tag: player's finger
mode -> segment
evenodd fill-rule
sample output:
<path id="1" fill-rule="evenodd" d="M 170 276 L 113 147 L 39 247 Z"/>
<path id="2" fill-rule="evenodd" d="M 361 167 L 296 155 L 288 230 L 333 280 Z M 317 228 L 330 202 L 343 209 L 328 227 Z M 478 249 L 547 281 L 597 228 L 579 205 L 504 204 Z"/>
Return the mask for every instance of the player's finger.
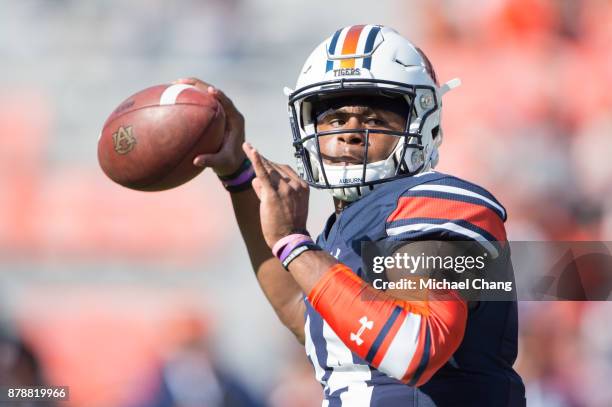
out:
<path id="1" fill-rule="evenodd" d="M 291 166 L 284 164 L 279 164 L 279 165 L 283 170 L 284 174 L 291 180 L 291 184 L 297 187 L 304 188 L 308 188 L 308 184 L 299 176 Z"/>
<path id="2" fill-rule="evenodd" d="M 268 160 L 263 157 L 264 163 L 265 166 L 271 170 L 273 170 L 279 173 L 282 177 L 283 178 L 289 180 L 289 176 L 280 164 L 275 163 Z"/>
<path id="3" fill-rule="evenodd" d="M 182 77 L 184 78 L 179 78 L 174 81 L 173 82 L 173 83 L 182 84 L 188 84 L 192 85 L 201 84 L 208 86 L 210 86 L 211 85 L 197 78 L 193 77 Z"/>
<path id="4" fill-rule="evenodd" d="M 262 156 L 256 151 L 250 143 L 245 142 L 243 145 L 243 149 L 249 159 L 252 163 L 256 175 L 261 181 L 262 187 L 267 188 L 273 188 L 269 173 L 267 169 L 266 169 L 262 160 Z"/>
<path id="5" fill-rule="evenodd" d="M 226 111 L 238 112 L 232 101 L 224 92 L 212 85 L 197 78 L 191 77 L 186 78 L 180 78 L 173 82 L 174 83 L 187 84 L 195 86 L 199 89 L 209 93 L 216 97 L 220 102 L 223 107 Z"/>
<path id="6" fill-rule="evenodd" d="M 292 167 L 286 164 L 278 164 L 278 165 L 283 172 L 286 176 L 286 177 L 291 179 L 294 180 L 301 180 L 301 177 L 294 171 Z"/>
<path id="7" fill-rule="evenodd" d="M 208 92 L 216 97 L 220 102 L 223 107 L 226 111 L 234 112 L 238 112 L 238 111 L 234 105 L 233 101 L 222 91 L 214 86 L 210 85 L 208 89 Z"/>
<path id="8" fill-rule="evenodd" d="M 237 137 L 243 140 L 244 138 L 244 117 L 240 111 L 235 106 L 231 100 L 220 90 L 213 86 L 209 86 L 207 91 L 218 100 L 226 114 L 226 133 L 232 135 L 228 138 L 233 139 Z"/>
<path id="9" fill-rule="evenodd" d="M 260 156 L 263 164 L 269 174 L 273 173 L 273 172 L 278 174 L 281 179 L 285 180 L 289 180 L 288 176 L 285 172 L 280 166 L 280 164 L 275 163 L 269 160 L 265 157 L 261 155 Z"/>
<path id="10" fill-rule="evenodd" d="M 229 157 L 233 157 L 235 149 L 234 146 L 235 141 L 230 138 L 225 138 L 222 143 L 221 147 L 218 152 L 210 154 L 201 154 L 195 157 L 193 161 L 193 165 L 200 167 L 213 167 L 222 166 L 227 163 Z"/>
<path id="11" fill-rule="evenodd" d="M 273 162 L 269 160 L 258 152 L 258 151 L 251 146 L 257 153 L 260 159 L 263 166 L 269 175 L 275 174 L 278 178 L 284 178 L 282 175 L 282 171 L 278 171 L 277 165 Z M 247 144 L 249 144 L 250 145 L 251 144 L 247 142 Z"/>
<path id="12" fill-rule="evenodd" d="M 278 190 L 280 185 L 284 183 L 287 183 L 291 180 L 283 174 L 274 163 L 270 161 L 256 151 L 256 153 L 259 157 L 263 166 L 267 173 L 270 185 L 274 190 Z"/>
<path id="13" fill-rule="evenodd" d="M 186 84 L 194 86 L 200 90 L 206 92 L 209 87 L 211 87 L 211 85 L 197 78 L 192 77 L 188 77 L 186 78 L 180 78 L 174 81 L 173 82 L 173 83 L 178 84 Z"/>
<path id="14" fill-rule="evenodd" d="M 283 181 L 291 186 L 292 189 L 296 190 L 301 187 L 299 180 L 292 176 L 291 172 L 286 169 L 291 168 L 287 165 L 270 162 L 268 162 L 273 169 L 273 171 L 277 172 L 280 176 Z"/>

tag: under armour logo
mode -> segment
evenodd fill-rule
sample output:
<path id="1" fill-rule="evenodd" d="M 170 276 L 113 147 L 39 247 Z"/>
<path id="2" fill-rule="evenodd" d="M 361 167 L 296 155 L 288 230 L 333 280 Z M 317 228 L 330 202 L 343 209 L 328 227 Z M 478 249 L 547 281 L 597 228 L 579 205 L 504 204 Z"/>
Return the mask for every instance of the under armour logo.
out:
<path id="1" fill-rule="evenodd" d="M 362 345 L 364 341 L 361 338 L 361 336 L 365 330 L 366 329 L 372 330 L 373 329 L 374 321 L 368 320 L 367 316 L 363 316 L 363 317 L 359 319 L 361 326 L 356 334 L 352 332 L 350 334 L 350 340 L 356 342 L 358 346 Z"/>

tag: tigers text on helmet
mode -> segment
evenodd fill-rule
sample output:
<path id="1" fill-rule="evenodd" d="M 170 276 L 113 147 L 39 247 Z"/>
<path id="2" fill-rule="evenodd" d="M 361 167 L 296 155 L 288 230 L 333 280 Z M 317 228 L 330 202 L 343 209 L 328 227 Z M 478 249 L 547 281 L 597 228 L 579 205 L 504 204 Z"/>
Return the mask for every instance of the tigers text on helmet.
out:
<path id="1" fill-rule="evenodd" d="M 414 175 L 434 167 L 438 160 L 438 149 L 442 140 L 442 132 L 440 127 L 441 99 L 446 92 L 460 84 L 459 79 L 453 79 L 440 87 L 430 61 L 422 51 L 391 28 L 377 25 L 355 25 L 340 29 L 314 49 L 306 61 L 298 78 L 295 91 L 285 88 L 288 97 L 289 113 L 299 173 L 311 186 L 330 190 L 335 198 L 348 202 L 356 200 L 374 188 L 376 184 Z M 408 105 L 405 131 L 367 129 L 317 131 L 314 115 L 318 101 L 344 95 L 374 95 L 404 98 Z M 362 164 L 331 165 L 323 162 L 320 152 L 320 137 L 343 133 L 362 133 L 364 141 L 365 152 Z M 389 156 L 382 161 L 368 162 L 368 138 L 375 133 L 387 134 L 398 138 L 398 142 Z"/>

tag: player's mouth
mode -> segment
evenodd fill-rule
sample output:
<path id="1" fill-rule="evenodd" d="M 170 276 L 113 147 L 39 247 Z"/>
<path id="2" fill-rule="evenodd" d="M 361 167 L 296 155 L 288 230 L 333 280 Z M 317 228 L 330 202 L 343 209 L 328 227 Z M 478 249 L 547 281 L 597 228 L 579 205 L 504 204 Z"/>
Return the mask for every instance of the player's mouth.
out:
<path id="1" fill-rule="evenodd" d="M 363 164 L 363 157 L 350 156 L 346 155 L 338 157 L 334 157 L 326 155 L 322 153 L 320 154 L 324 164 L 335 165 L 358 165 Z"/>

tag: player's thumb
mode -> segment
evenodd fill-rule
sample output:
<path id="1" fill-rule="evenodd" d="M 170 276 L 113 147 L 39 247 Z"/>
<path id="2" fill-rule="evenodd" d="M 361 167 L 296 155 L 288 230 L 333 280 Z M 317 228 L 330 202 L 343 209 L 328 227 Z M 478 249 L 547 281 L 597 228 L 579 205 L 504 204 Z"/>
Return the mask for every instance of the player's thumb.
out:
<path id="1" fill-rule="evenodd" d="M 223 160 L 215 154 L 202 154 L 195 157 L 193 161 L 194 166 L 203 168 L 210 167 L 214 167 L 222 164 Z"/>

